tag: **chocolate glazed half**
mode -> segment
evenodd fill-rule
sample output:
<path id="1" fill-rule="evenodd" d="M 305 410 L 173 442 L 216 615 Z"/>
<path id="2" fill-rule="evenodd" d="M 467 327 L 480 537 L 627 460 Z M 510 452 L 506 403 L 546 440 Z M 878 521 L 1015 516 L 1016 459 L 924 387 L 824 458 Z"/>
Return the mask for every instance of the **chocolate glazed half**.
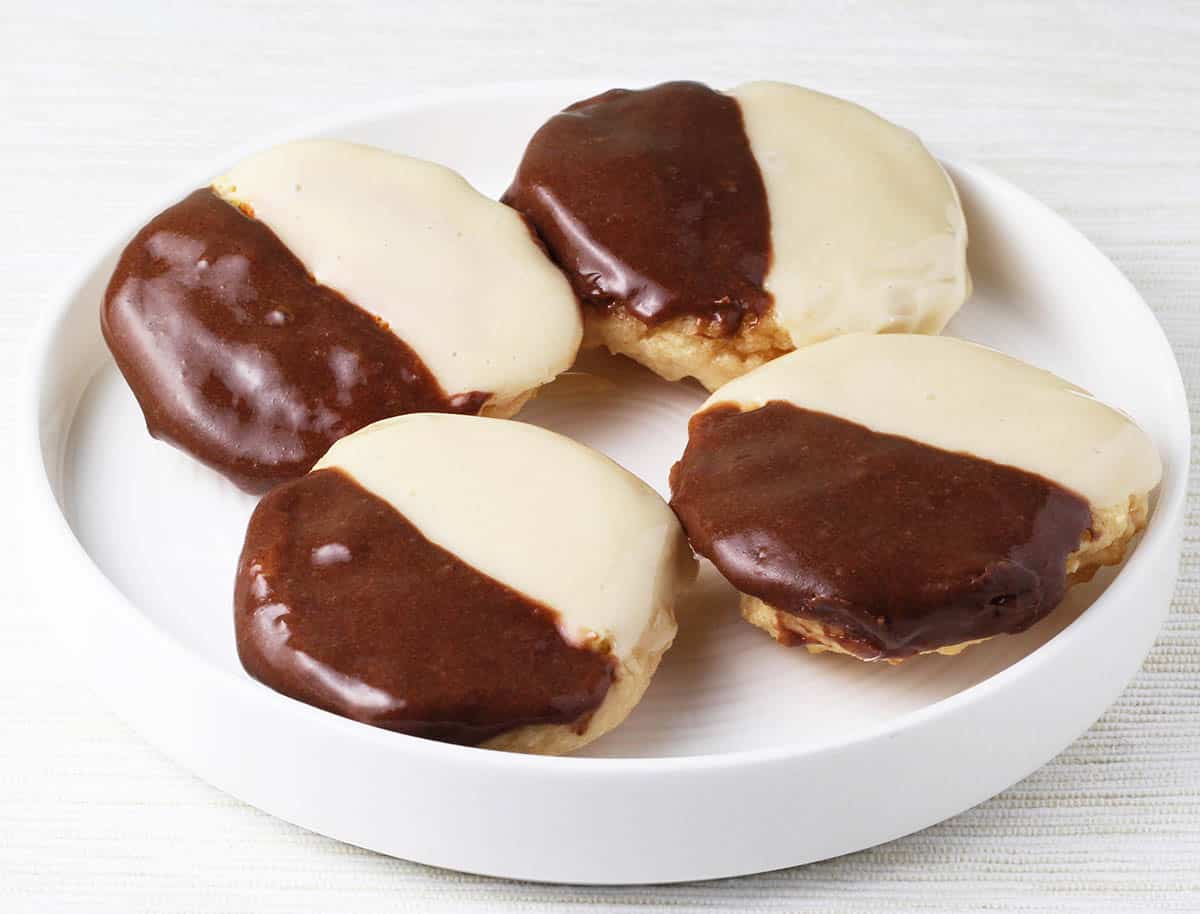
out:
<path id="1" fill-rule="evenodd" d="M 337 469 L 322 469 L 272 490 L 260 502 L 251 519 L 239 565 L 235 591 L 235 626 L 239 656 L 247 672 L 276 691 L 343 716 L 403 733 L 462 744 L 478 744 L 507 731 L 530 724 L 564 724 L 581 731 L 604 700 L 617 668 L 611 653 L 570 645 L 560 633 L 557 612 L 494 580 L 429 540 L 392 506 Z"/>
<path id="2" fill-rule="evenodd" d="M 736 100 L 696 82 L 671 82 L 641 91 L 617 89 L 574 104 L 550 119 L 532 138 L 503 201 L 525 214 L 565 272 L 582 304 L 600 312 L 619 309 L 651 326 L 682 315 L 698 317 L 711 335 L 733 335 L 744 320 L 754 320 L 771 308 L 771 298 L 763 285 L 770 261 L 770 225 L 765 187 Z"/>
<path id="3" fill-rule="evenodd" d="M 1086 499 L 1038 475 L 962 453 L 952 453 L 778 400 L 744 413 L 735 405 L 719 404 L 691 418 L 687 450 L 671 472 L 672 504 L 697 551 L 709 558 L 739 591 L 754 596 L 780 611 L 817 621 L 855 656 L 896 658 L 1027 628 L 1057 606 L 1066 589 L 1066 561 L 1092 523 Z"/>
<path id="4" fill-rule="evenodd" d="M 379 419 L 415 411 L 477 413 L 490 396 L 480 391 L 449 397 L 414 351 L 379 321 L 334 290 L 318 284 L 269 227 L 203 188 L 157 216 L 125 248 L 108 286 L 101 311 L 101 328 L 114 358 L 142 408 L 150 435 L 177 446 L 253 493 L 306 473 L 335 440 Z"/>

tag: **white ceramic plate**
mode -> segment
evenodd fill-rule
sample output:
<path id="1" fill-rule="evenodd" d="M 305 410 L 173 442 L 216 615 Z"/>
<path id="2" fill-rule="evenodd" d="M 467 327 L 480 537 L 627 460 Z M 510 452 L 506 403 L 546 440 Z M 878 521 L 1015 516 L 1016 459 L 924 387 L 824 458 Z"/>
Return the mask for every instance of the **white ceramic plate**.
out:
<path id="1" fill-rule="evenodd" d="M 63 292 L 33 352 L 24 447 L 30 459 L 30 567 L 79 669 L 116 711 L 181 764 L 237 797 L 309 829 L 389 854 L 467 871 L 538 880 L 608 883 L 661 882 L 754 873 L 850 852 L 926 827 L 994 795 L 1057 754 L 1100 715 L 1139 666 L 1166 611 L 1177 570 L 1190 429 L 1183 388 L 1170 348 L 1148 308 L 1108 260 L 1052 212 L 984 169 L 952 166 L 967 211 L 976 292 L 947 331 L 996 346 L 1074 380 L 1133 415 L 1156 440 L 1165 461 L 1165 479 L 1147 533 L 1124 568 L 1075 591 L 1052 617 L 1024 635 L 996 638 L 956 658 L 922 657 L 895 668 L 782 648 L 737 619 L 733 592 L 708 567 L 682 614 L 681 633 L 641 706 L 623 726 L 574 758 L 526 757 L 428 742 L 356 724 L 277 695 L 247 678 L 235 657 L 231 605 L 233 569 L 252 500 L 169 447 L 152 441 L 100 338 L 97 313 L 103 287 L 131 225 Z M 446 94 L 336 119 L 295 135 L 325 134 L 380 145 L 449 164 L 491 194 L 502 192 L 530 133 L 553 110 L 604 87 L 540 85 Z M 683 450 L 686 416 L 704 395 L 694 386 L 662 382 L 624 362 L 593 356 L 585 367 L 615 383 L 559 381 L 521 416 L 599 447 L 666 494 L 668 468 Z M 209 178 L 199 174 L 166 194 L 145 218 Z"/>

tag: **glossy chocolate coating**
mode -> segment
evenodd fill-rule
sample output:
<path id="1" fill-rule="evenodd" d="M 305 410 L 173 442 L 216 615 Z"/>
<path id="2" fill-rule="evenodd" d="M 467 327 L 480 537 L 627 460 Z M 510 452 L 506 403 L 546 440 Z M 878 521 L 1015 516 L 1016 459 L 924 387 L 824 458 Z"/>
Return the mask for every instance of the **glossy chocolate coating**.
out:
<path id="1" fill-rule="evenodd" d="M 399 732 L 461 744 L 478 744 L 513 728 L 531 724 L 584 725 L 603 700 L 616 672 L 612 655 L 571 645 L 559 634 L 557 612 L 506 587 L 430 541 L 398 511 L 338 469 L 322 469 L 272 490 L 261 500 L 250 521 L 238 569 L 235 596 L 235 625 L 239 656 L 246 671 L 276 691 L 343 716 Z"/>
<path id="2" fill-rule="evenodd" d="M 747 139 L 740 109 L 735 99 L 694 82 L 673 82 L 638 91 L 617 89 L 577 103 L 551 118 L 533 137 L 504 200 L 528 216 L 584 304 L 600 310 L 619 308 L 650 325 L 684 315 L 700 317 L 712 334 L 733 334 L 747 316 L 752 319 L 769 310 L 771 298 L 762 285 L 770 262 L 770 223 L 764 184 Z"/>
<path id="3" fill-rule="evenodd" d="M 1038 475 L 965 454 L 953 453 L 780 401 L 746 412 L 721 403 L 691 418 L 687 450 L 671 472 L 672 504 L 697 551 L 709 558 L 734 586 L 781 611 L 819 621 L 855 655 L 894 658 L 1027 628 L 1057 606 L 1066 589 L 1065 561 L 1092 523 L 1087 500 Z"/>
<path id="4" fill-rule="evenodd" d="M 125 248 L 108 286 L 101 313 L 102 331 L 119 367 L 142 407 L 150 434 L 180 448 L 255 493 L 307 472 L 335 440 L 381 418 L 413 411 L 477 412 L 489 396 L 481 392 L 448 397 L 414 351 L 374 318 L 334 290 L 316 283 L 302 264 L 266 225 L 247 215 L 204 188 L 156 216 Z"/>

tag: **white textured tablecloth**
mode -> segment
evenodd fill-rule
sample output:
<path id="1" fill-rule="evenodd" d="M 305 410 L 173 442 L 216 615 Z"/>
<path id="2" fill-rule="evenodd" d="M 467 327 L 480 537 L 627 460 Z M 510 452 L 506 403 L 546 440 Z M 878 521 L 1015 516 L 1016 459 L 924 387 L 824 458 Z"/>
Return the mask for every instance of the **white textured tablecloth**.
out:
<path id="1" fill-rule="evenodd" d="M 1167 330 L 1192 393 L 1193 416 L 1200 396 L 1200 3 L 949 4 L 693 2 L 689 3 L 545 2 L 391 5 L 251 3 L 123 4 L 98 16 L 104 4 L 0 3 L 0 441 L 14 433 L 12 391 L 28 330 L 44 309 L 49 288 L 116 225 L 130 220 L 168 185 L 239 142 L 318 113 L 431 88 L 537 78 L 595 77 L 632 85 L 666 76 L 699 74 L 724 85 L 762 76 L 790 80 L 851 97 L 916 130 L 941 151 L 987 165 L 1056 208 L 1112 257 L 1142 292 Z M 14 596 L 21 531 L 0 508 L 0 557 L 6 601 L 0 612 L 0 912 L 535 911 L 696 908 L 733 911 L 1200 911 L 1200 492 L 1193 478 L 1181 576 L 1170 616 L 1144 668 L 1111 710 L 1061 757 L 992 801 L 921 834 L 841 859 L 753 878 L 657 888 L 595 889 L 520 884 L 435 870 L 347 847 L 277 821 L 202 784 L 142 743 L 59 667 L 45 614 L 54 602 Z M 8 450 L 0 448 L 0 478 L 15 486 Z M 38 592 L 52 596 L 54 581 L 36 581 Z"/>

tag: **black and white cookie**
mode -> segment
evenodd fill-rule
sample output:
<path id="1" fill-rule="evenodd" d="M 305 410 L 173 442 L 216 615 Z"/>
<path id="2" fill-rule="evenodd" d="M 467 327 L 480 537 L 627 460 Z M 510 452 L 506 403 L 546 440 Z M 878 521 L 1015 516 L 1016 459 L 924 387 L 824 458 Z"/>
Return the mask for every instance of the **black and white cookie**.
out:
<path id="1" fill-rule="evenodd" d="M 524 423 L 441 414 L 412 414 L 373 424 L 338 441 L 310 473 L 264 495 L 249 524 L 237 576 L 235 615 L 239 656 L 248 673 L 283 694 L 359 721 L 418 736 L 516 751 L 559 754 L 578 748 L 620 723 L 637 704 L 676 632 L 674 604 L 695 575 L 695 562 L 678 521 L 656 492 L 601 454 L 562 436 Z"/>
<path id="2" fill-rule="evenodd" d="M 788 84 L 756 81 L 724 93 L 695 82 L 673 82 L 638 91 L 619 89 L 576 103 L 550 119 L 532 138 L 505 200 L 527 215 L 570 280 L 585 309 L 585 345 L 601 345 L 639 361 L 670 380 L 692 375 L 710 389 L 797 347 L 849 332 L 939 332 L 969 294 L 966 225 L 954 184 L 915 135 L 850 102 Z"/>
<path id="3" fill-rule="evenodd" d="M 474 191 L 461 176 L 445 167 L 365 146 L 327 140 L 293 142 L 257 154 L 157 216 L 131 241 L 120 258 L 103 302 L 102 328 L 115 359 L 143 409 L 151 435 L 181 448 L 252 492 L 304 474 L 335 440 L 375 420 L 418 410 L 511 416 L 537 388 L 571 365 L 581 340 L 581 321 L 570 288 L 518 214 Z"/>
<path id="4" fill-rule="evenodd" d="M 830 340 L 787 355 L 721 388 L 691 417 L 687 451 L 672 471 L 672 503 L 696 550 L 710 559 L 742 594 L 742 615 L 783 642 L 846 653 L 863 660 L 899 660 L 923 652 L 951 653 L 992 636 L 1024 630 L 1055 609 L 1071 582 L 1089 579 L 1101 565 L 1118 563 L 1148 516 L 1148 497 L 1162 474 L 1154 443 L 1128 417 L 1052 374 L 990 349 L 950 337 L 854 334 Z"/>

